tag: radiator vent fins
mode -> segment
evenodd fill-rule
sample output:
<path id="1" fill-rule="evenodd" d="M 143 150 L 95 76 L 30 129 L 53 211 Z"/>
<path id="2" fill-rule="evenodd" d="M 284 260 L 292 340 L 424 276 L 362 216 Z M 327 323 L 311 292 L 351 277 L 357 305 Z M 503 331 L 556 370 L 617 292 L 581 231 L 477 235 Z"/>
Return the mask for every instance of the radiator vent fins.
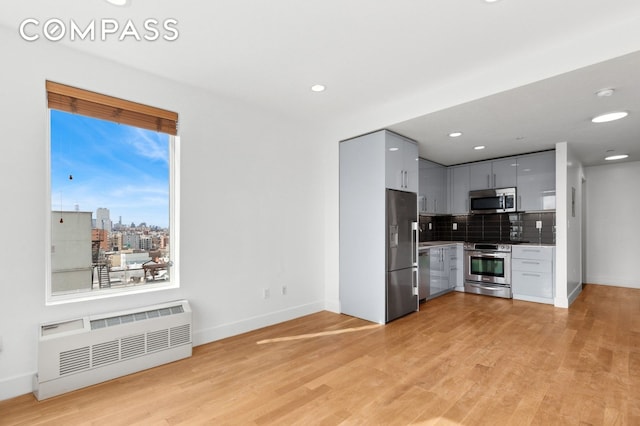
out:
<path id="1" fill-rule="evenodd" d="M 88 346 L 62 352 L 59 354 L 60 358 L 59 366 L 60 368 L 60 375 L 68 374 L 87 369 L 90 367 L 90 348 Z"/>
<path id="2" fill-rule="evenodd" d="M 146 354 L 145 353 L 145 337 L 144 333 L 139 335 L 125 337 L 121 339 L 121 358 L 124 359 L 130 358 Z"/>
<path id="3" fill-rule="evenodd" d="M 125 324 L 137 321 L 141 321 L 161 317 L 184 313 L 184 309 L 182 305 L 174 306 L 129 314 L 93 320 L 90 321 L 91 329 L 93 330 Z"/>
<path id="4" fill-rule="evenodd" d="M 170 347 L 177 346 L 183 344 L 190 343 L 191 339 L 191 324 L 185 324 L 180 326 L 174 327 L 170 329 Z"/>
<path id="5" fill-rule="evenodd" d="M 148 352 L 152 352 L 169 348 L 169 334 L 168 329 L 147 333 L 147 348 Z"/>
<path id="6" fill-rule="evenodd" d="M 148 354 L 191 343 L 191 323 L 182 325 L 130 336 L 62 352 L 59 355 L 59 372 L 61 376 L 75 373 L 108 364 Z"/>
<path id="7" fill-rule="evenodd" d="M 113 341 L 92 345 L 92 366 L 97 366 L 113 362 L 118 361 L 120 356 L 119 351 L 119 340 Z"/>

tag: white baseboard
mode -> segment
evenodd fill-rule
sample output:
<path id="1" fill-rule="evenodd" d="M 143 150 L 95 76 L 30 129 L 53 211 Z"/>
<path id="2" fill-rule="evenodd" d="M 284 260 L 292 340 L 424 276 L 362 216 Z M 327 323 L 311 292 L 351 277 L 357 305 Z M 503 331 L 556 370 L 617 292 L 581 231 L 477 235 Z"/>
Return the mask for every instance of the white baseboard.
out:
<path id="1" fill-rule="evenodd" d="M 325 303 L 325 310 L 335 313 L 341 313 L 340 308 L 340 301 L 338 300 L 326 300 Z"/>
<path id="2" fill-rule="evenodd" d="M 33 372 L 0 380 L 0 401 L 1 401 L 30 393 L 33 391 L 33 378 L 36 373 L 35 371 Z"/>
<path id="3" fill-rule="evenodd" d="M 619 287 L 640 289 L 640 280 L 628 280 L 620 279 L 616 280 L 615 278 L 597 277 L 592 277 L 587 280 L 587 284 L 592 284 L 606 286 L 610 286 Z"/>
<path id="4" fill-rule="evenodd" d="M 294 307 L 288 309 L 250 318 L 236 322 L 224 324 L 214 327 L 202 330 L 194 330 L 193 335 L 193 345 L 197 346 L 258 329 L 293 319 L 325 310 L 325 301 L 321 301 Z"/>
<path id="5" fill-rule="evenodd" d="M 581 283 L 569 294 L 568 299 L 568 305 L 570 306 L 577 298 L 581 292 L 582 290 L 582 283 Z"/>

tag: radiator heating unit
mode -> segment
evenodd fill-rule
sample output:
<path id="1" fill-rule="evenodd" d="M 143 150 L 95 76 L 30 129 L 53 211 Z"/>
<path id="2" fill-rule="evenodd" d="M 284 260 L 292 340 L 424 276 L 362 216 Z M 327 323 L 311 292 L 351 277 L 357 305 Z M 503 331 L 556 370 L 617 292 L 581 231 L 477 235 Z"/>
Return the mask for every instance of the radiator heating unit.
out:
<path id="1" fill-rule="evenodd" d="M 34 393 L 37 399 L 41 400 L 139 371 L 192 356 L 192 314 L 188 301 L 181 300 L 130 310 L 90 316 L 52 323 L 41 324 L 39 331 L 38 360 L 38 371 L 34 378 Z"/>

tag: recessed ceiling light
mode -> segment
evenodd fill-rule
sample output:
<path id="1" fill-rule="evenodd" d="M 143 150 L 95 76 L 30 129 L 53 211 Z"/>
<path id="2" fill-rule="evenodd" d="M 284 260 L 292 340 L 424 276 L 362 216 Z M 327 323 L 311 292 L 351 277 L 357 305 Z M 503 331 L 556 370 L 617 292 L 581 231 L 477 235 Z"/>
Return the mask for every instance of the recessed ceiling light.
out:
<path id="1" fill-rule="evenodd" d="M 608 89 L 603 89 L 596 92 L 596 96 L 601 97 L 609 97 L 613 95 L 615 90 L 610 88 L 606 88 Z"/>
<path id="2" fill-rule="evenodd" d="M 613 112 L 605 114 L 600 115 L 595 117 L 591 120 L 594 123 L 603 123 L 613 121 L 624 118 L 624 117 L 628 116 L 628 112 L 624 111 L 619 111 L 621 112 Z"/>
<path id="3" fill-rule="evenodd" d="M 621 154 L 619 155 L 614 155 L 606 157 L 605 156 L 605 160 L 609 161 L 616 160 L 624 159 L 629 157 L 629 155 L 625 154 Z"/>
<path id="4" fill-rule="evenodd" d="M 320 84 L 316 84 L 311 87 L 311 90 L 315 92 L 321 92 L 325 90 L 326 88 L 325 86 Z"/>
<path id="5" fill-rule="evenodd" d="M 117 6 L 125 6 L 129 4 L 129 0 L 104 0 L 111 4 Z"/>
<path id="6" fill-rule="evenodd" d="M 388 149 L 390 150 L 388 151 L 393 151 L 391 152 L 397 151 L 400 149 L 396 147 L 392 147 Z"/>
<path id="7" fill-rule="evenodd" d="M 498 1 L 500 0 L 485 0 L 486 3 L 493 3 Z"/>
<path id="8" fill-rule="evenodd" d="M 449 134 L 449 137 L 455 138 L 461 136 L 462 134 L 462 132 L 453 132 Z"/>
<path id="9" fill-rule="evenodd" d="M 474 149 L 476 150 L 480 150 L 485 149 L 485 146 L 479 145 L 480 146 L 475 146 Z"/>

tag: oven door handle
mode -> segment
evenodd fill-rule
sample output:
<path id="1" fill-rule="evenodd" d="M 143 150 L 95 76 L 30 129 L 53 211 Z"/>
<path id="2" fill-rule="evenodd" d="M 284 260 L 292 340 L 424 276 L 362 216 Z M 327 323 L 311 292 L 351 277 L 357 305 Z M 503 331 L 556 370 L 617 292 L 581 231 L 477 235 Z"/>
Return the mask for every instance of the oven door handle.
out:
<path id="1" fill-rule="evenodd" d="M 511 253 L 505 252 L 501 252 L 479 251 L 472 251 L 468 250 L 464 253 L 468 256 L 471 257 L 490 258 L 494 259 L 505 258 L 511 255 Z"/>
<path id="2" fill-rule="evenodd" d="M 505 288 L 501 286 L 499 287 L 490 287 L 477 284 L 473 283 L 466 283 L 472 287 L 480 288 L 480 289 L 492 291 L 499 291 L 504 289 Z"/>

